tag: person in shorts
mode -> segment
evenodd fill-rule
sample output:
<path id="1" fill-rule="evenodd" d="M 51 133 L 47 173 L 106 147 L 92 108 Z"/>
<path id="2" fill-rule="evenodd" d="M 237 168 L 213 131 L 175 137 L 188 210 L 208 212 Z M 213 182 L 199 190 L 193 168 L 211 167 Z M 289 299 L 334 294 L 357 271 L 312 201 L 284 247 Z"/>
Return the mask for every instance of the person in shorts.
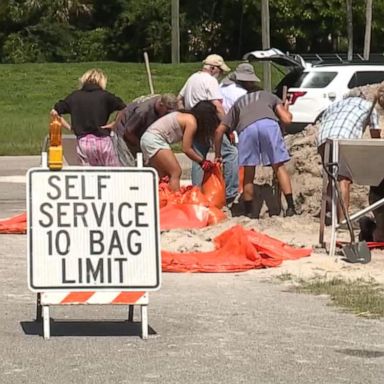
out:
<path id="1" fill-rule="evenodd" d="M 221 158 L 220 154 L 222 139 L 225 132 L 235 130 L 239 136 L 238 150 L 239 154 L 239 165 L 244 167 L 243 193 L 245 213 L 249 217 L 254 218 L 252 210 L 253 194 L 254 190 L 253 183 L 256 165 L 271 166 L 275 173 L 282 191 L 286 197 L 287 205 L 286 216 L 292 216 L 296 214 L 293 198 L 290 177 L 284 165 L 290 158 L 282 134 L 279 122 L 287 125 L 291 123 L 292 116 L 288 109 L 288 103 L 283 104 L 281 99 L 267 91 L 256 91 L 240 97 L 234 104 L 222 121 L 215 134 L 215 155 L 218 162 Z"/>
<path id="2" fill-rule="evenodd" d="M 194 106 L 191 110 L 183 110 L 169 113 L 156 121 L 145 131 L 141 138 L 140 144 L 145 160 L 158 171 L 160 177 L 169 176 L 169 186 L 172 190 L 176 191 L 180 189 L 180 181 L 182 170 L 178 161 L 169 144 L 181 142 L 183 151 L 191 160 L 196 162 L 202 169 L 202 171 L 208 171 L 214 164 L 207 159 L 195 150 L 194 143 L 207 144 L 213 139 L 214 132 L 219 123 L 219 120 L 216 112 L 216 108 L 210 101 L 201 101 Z"/>

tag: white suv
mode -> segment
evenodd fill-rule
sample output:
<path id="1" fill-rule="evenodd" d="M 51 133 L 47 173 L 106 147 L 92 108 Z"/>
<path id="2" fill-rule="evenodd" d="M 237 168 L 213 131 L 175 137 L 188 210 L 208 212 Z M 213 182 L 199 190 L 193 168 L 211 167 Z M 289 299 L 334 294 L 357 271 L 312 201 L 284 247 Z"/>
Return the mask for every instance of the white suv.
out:
<path id="1" fill-rule="evenodd" d="M 349 63 L 342 62 L 329 64 L 321 63 L 316 64 L 307 62 L 300 56 L 296 55 L 286 55 L 276 49 L 268 49 L 270 50 L 248 52 L 243 59 L 269 60 L 290 69 L 277 86 L 273 92 L 282 98 L 283 85 L 288 87 L 288 95 L 290 102 L 290 111 L 293 116 L 293 131 L 297 131 L 305 127 L 307 124 L 314 123 L 319 119 L 326 108 L 335 100 L 339 100 L 353 88 L 370 84 L 381 83 L 384 79 L 384 66 L 362 61 L 357 65 L 355 62 Z"/>

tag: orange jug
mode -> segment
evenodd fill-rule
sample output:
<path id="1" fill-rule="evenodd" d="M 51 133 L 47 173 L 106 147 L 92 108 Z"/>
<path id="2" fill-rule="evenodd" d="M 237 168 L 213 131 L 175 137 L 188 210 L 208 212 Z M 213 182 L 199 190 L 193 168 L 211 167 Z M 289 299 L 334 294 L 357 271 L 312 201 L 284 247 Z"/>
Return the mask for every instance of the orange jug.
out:
<path id="1" fill-rule="evenodd" d="M 50 146 L 61 146 L 62 132 L 62 125 L 59 117 L 52 117 L 49 128 L 49 132 Z"/>

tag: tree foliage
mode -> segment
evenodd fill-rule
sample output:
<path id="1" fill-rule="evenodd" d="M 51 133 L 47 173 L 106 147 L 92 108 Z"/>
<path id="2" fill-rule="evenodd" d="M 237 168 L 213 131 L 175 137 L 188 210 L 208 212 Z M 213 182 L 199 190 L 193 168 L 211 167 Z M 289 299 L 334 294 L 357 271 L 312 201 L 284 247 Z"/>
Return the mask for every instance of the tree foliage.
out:
<path id="1" fill-rule="evenodd" d="M 0 0 L 0 62 L 7 63 L 38 62 L 53 61 L 60 62 L 105 60 L 140 61 L 147 50 L 152 60 L 169 63 L 171 56 L 171 0 Z M 240 59 L 244 53 L 261 47 L 261 0 L 182 0 L 180 6 L 181 60 L 199 60 L 210 52 L 219 53 L 229 59 Z M 270 0 L 271 45 L 284 51 L 301 52 L 318 52 L 347 51 L 347 25 L 345 0 Z M 384 0 L 373 0 L 372 38 L 371 52 L 382 52 L 382 34 L 384 30 Z M 353 0 L 354 52 L 362 52 L 364 41 L 365 17 L 365 0 Z"/>

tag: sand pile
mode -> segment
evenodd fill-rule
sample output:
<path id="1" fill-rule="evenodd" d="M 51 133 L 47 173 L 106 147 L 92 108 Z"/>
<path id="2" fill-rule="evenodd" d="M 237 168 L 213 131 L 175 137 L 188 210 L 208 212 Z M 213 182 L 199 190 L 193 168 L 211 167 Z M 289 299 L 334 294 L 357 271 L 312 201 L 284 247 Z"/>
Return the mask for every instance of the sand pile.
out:
<path id="1" fill-rule="evenodd" d="M 292 178 L 292 185 L 297 203 L 303 213 L 314 214 L 318 213 L 320 207 L 322 183 L 322 169 L 320 157 L 317 153 L 315 140 L 319 127 L 318 125 L 309 125 L 300 133 L 293 135 L 287 135 L 285 139 L 287 146 L 292 157 L 291 161 L 287 163 L 287 167 Z M 351 194 L 351 211 L 360 209 L 367 205 L 368 201 L 368 186 L 360 186 L 353 184 Z M 358 95 L 362 93 L 367 100 L 373 100 L 377 89 L 382 84 L 377 84 L 352 89 L 351 93 Z M 381 137 L 384 137 L 384 111 L 378 104 L 376 107 L 380 117 L 380 126 L 382 130 Z M 368 130 L 363 137 L 370 138 Z"/>

